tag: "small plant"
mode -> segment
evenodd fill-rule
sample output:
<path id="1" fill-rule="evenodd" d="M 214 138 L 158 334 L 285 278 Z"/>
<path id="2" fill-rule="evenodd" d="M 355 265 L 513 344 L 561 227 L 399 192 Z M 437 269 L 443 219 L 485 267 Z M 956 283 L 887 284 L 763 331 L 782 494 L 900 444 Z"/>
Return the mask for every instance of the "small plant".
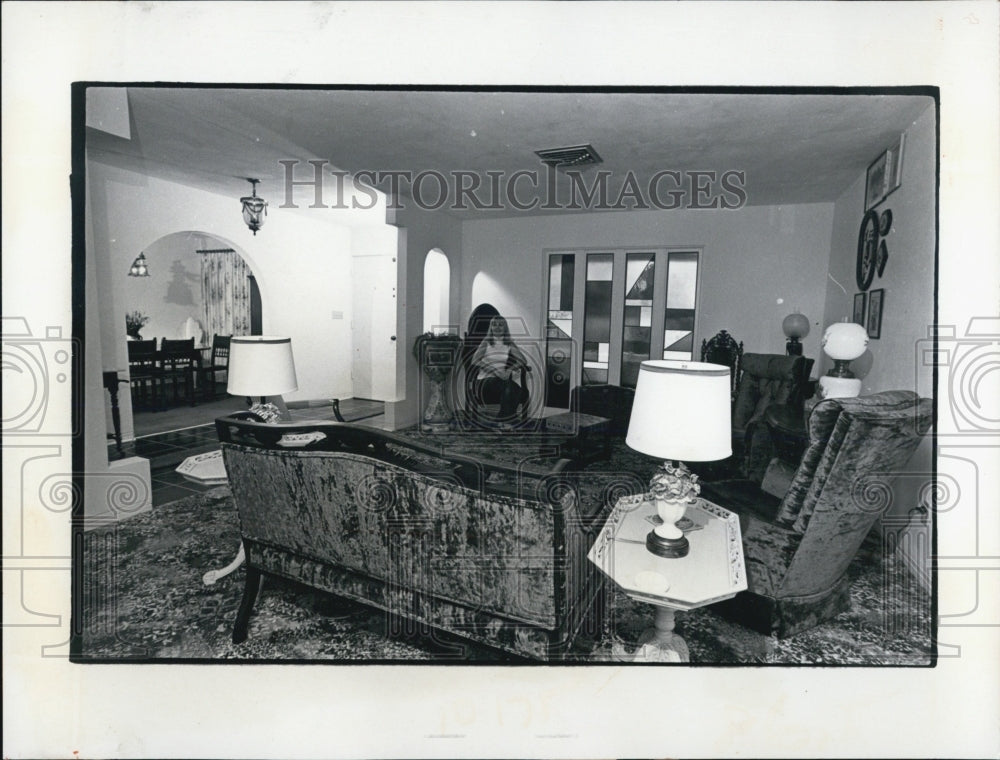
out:
<path id="1" fill-rule="evenodd" d="M 692 473 L 681 461 L 676 464 L 669 460 L 664 462 L 660 469 L 651 479 L 649 489 L 652 496 L 659 500 L 693 503 L 700 492 L 700 486 L 697 481 L 699 476 Z"/>
<path id="2" fill-rule="evenodd" d="M 134 337 L 139 337 L 139 333 L 142 327 L 149 322 L 149 317 L 136 310 L 125 314 L 126 330 L 127 334 Z"/>

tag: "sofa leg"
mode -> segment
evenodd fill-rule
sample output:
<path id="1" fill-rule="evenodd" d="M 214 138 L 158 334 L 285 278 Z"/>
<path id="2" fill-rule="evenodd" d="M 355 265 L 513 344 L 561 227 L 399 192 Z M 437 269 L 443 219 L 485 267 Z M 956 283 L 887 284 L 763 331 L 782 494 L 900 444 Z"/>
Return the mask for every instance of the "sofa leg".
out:
<path id="1" fill-rule="evenodd" d="M 246 570 L 246 581 L 242 599 L 233 630 L 233 644 L 239 644 L 246 640 L 248 633 L 248 626 L 249 618 L 261 587 L 262 574 L 258 569 L 248 566 Z"/>

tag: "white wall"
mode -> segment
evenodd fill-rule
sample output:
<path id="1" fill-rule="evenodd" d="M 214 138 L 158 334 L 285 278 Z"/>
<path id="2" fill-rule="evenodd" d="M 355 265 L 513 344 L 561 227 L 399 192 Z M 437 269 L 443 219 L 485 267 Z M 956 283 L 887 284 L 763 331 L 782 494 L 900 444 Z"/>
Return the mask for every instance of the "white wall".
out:
<path id="1" fill-rule="evenodd" d="M 349 326 L 351 302 L 350 273 L 351 229 L 336 222 L 338 211 L 331 209 L 279 209 L 280 198 L 272 198 L 265 227 L 254 236 L 243 222 L 238 198 L 217 195 L 165 180 L 156 179 L 91 161 L 87 165 L 96 255 L 110 260 L 111 287 L 102 289 L 102 310 L 112 312 L 101 324 L 121 325 L 120 339 L 110 352 L 105 349 L 105 362 L 122 371 L 127 367 L 124 331 L 125 295 L 113 279 L 126 272 L 135 255 L 166 235 L 184 230 L 204 232 L 234 248 L 244 257 L 257 278 L 262 297 L 264 333 L 291 336 L 300 390 L 287 396 L 288 400 L 327 398 L 351 393 L 350 363 L 336 358 L 350 355 L 351 339 Z M 171 276 L 158 266 L 151 270 L 151 279 Z M 332 319 L 334 309 L 345 313 L 345 319 Z"/>
<path id="2" fill-rule="evenodd" d="M 804 342 L 804 354 L 818 359 L 833 214 L 832 203 L 774 207 L 751 206 L 738 210 L 654 211 L 612 212 L 514 218 L 465 222 L 463 226 L 463 270 L 461 276 L 461 313 L 467 316 L 480 300 L 489 300 L 502 314 L 523 316 L 534 337 L 542 335 L 544 300 L 547 284 L 546 248 L 644 246 L 690 246 L 702 248 L 700 296 L 695 346 L 725 328 L 752 353 L 785 353 L 785 338 L 780 325 L 784 317 L 798 307 L 812 322 L 812 330 Z"/>
<path id="3" fill-rule="evenodd" d="M 918 340 L 927 337 L 934 315 L 935 190 L 936 173 L 934 108 L 928 99 L 928 108 L 906 132 L 902 185 L 876 207 L 876 211 L 892 210 L 893 227 L 885 239 L 889 257 L 882 277 L 875 277 L 869 289 L 885 289 L 881 338 L 869 341 L 869 357 L 858 363 L 862 371 L 871 363 L 863 379 L 862 395 L 893 389 L 911 389 L 929 395 L 931 391 L 931 366 L 921 367 L 919 379 L 915 374 L 915 350 Z M 824 326 L 851 316 L 854 293 L 859 292 L 855 280 L 858 234 L 864 213 L 865 176 L 863 172 L 835 203 L 829 267 L 830 275 L 846 289 L 846 293 L 832 281 L 827 282 Z M 824 370 L 833 363 L 824 356 Z"/>
<path id="4" fill-rule="evenodd" d="M 912 390 L 927 398 L 933 394 L 932 366 L 922 355 L 929 329 L 934 323 L 935 284 L 934 279 L 935 239 L 936 131 L 934 106 L 928 99 L 928 108 L 906 132 L 902 184 L 877 207 L 877 211 L 892 210 L 893 227 L 885 239 L 889 256 L 882 278 L 876 276 L 869 290 L 883 288 L 885 293 L 880 339 L 871 339 L 867 353 L 851 364 L 862 381 L 862 396 L 888 390 Z M 858 231 L 863 218 L 865 177 L 863 173 L 835 203 L 833 232 L 829 266 L 830 274 L 848 290 L 846 294 L 831 281 L 828 285 L 824 325 L 850 316 L 856 288 L 855 275 Z M 894 530 L 918 504 L 921 489 L 931 481 L 933 449 L 931 436 L 923 440 L 894 486 L 887 527 Z M 929 555 L 906 557 L 922 581 L 929 582 Z M 900 538 L 901 546 L 928 546 Z M 824 369 L 833 364 L 824 356 Z"/>

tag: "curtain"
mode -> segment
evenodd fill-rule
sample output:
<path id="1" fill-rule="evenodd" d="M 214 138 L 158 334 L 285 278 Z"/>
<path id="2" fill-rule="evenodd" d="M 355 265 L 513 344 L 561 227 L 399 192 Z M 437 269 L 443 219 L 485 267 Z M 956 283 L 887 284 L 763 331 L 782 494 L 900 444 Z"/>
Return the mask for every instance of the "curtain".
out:
<path id="1" fill-rule="evenodd" d="M 249 277 L 251 273 L 244 260 L 232 249 L 201 251 L 202 297 L 203 320 L 209 345 L 215 335 L 248 335 L 250 331 L 250 290 Z"/>

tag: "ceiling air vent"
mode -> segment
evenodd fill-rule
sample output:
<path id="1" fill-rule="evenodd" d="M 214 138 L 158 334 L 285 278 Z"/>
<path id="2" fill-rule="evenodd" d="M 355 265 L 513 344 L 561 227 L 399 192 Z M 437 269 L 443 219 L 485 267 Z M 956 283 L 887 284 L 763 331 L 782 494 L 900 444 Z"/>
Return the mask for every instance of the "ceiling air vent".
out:
<path id="1" fill-rule="evenodd" d="M 587 166 L 601 163 L 602 160 L 592 145 L 582 145 L 535 151 L 543 163 L 562 169 Z"/>

